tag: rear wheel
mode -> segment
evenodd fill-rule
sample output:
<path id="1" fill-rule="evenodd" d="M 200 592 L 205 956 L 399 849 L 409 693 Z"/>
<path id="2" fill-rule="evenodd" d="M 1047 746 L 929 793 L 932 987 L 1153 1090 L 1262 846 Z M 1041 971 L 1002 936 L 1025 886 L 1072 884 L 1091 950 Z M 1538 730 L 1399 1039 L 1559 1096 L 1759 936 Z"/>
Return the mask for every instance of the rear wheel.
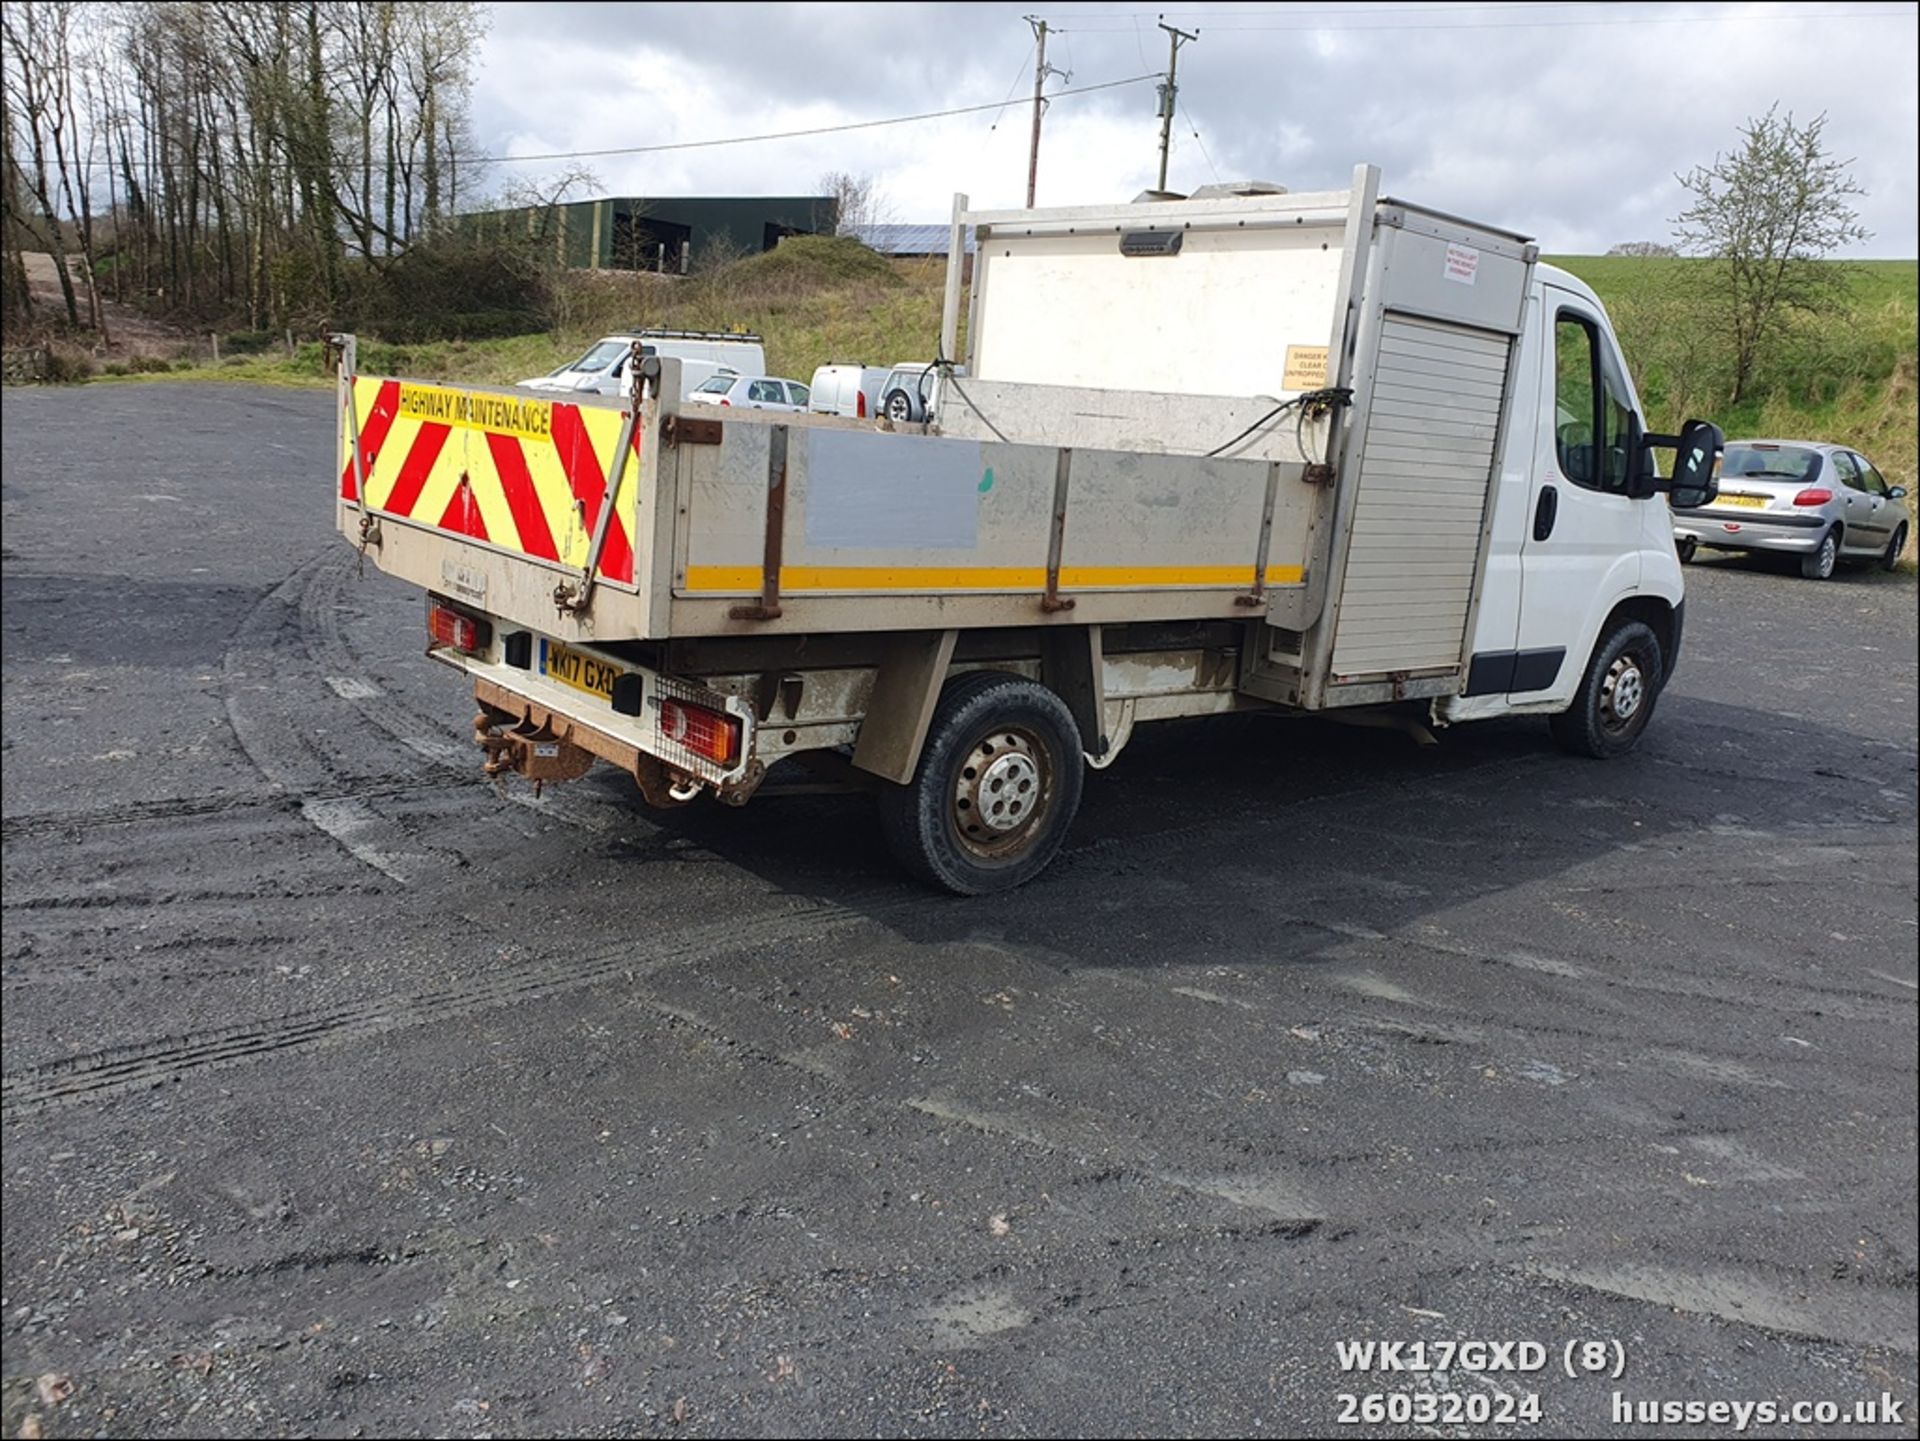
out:
<path id="1" fill-rule="evenodd" d="M 1676 543 L 1676 549 L 1679 561 L 1682 565 L 1690 564 L 1694 561 L 1698 547 L 1697 539 L 1689 537 L 1679 539 Z"/>
<path id="2" fill-rule="evenodd" d="M 1882 569 L 1886 571 L 1894 571 L 1905 548 L 1908 528 L 1903 524 L 1897 528 L 1879 562 Z"/>
<path id="3" fill-rule="evenodd" d="M 1574 753 L 1604 759 L 1625 754 L 1633 748 L 1648 724 L 1664 680 L 1664 658 L 1659 639 L 1647 624 L 1626 619 L 1602 634 L 1569 710 L 1552 717 L 1552 732 L 1562 747 Z"/>
<path id="4" fill-rule="evenodd" d="M 913 781 L 881 792 L 881 820 L 889 845 L 902 866 L 923 880 L 958 894 L 975 895 L 1012 889 L 1042 871 L 1058 850 L 1080 802 L 1085 760 L 1073 717 L 1058 696 L 1038 683 L 1004 672 L 971 672 L 950 682 L 938 703 Z"/>
<path id="5" fill-rule="evenodd" d="M 1823 536 L 1817 550 L 1801 557 L 1800 567 L 1803 578 L 1817 580 L 1829 579 L 1833 574 L 1839 557 L 1839 539 L 1837 530 L 1830 529 Z"/>

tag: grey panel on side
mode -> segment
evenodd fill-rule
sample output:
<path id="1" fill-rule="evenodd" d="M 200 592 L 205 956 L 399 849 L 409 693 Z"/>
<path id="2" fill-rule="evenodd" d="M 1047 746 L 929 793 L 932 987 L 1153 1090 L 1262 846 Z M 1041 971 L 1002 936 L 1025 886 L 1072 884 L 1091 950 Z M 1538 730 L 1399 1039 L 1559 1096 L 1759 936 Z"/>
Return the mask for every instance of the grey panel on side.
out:
<path id="1" fill-rule="evenodd" d="M 806 431 L 806 541 L 810 548 L 973 550 L 978 543 L 978 506 L 985 472 L 979 442 L 949 441 L 931 444 L 918 436 L 821 429 Z"/>
<path id="2" fill-rule="evenodd" d="M 1499 428 L 1509 343 L 1505 335 L 1390 314 L 1384 321 L 1350 531 L 1347 567 L 1336 628 L 1332 671 L 1348 677 L 1457 667 L 1461 657 Z"/>

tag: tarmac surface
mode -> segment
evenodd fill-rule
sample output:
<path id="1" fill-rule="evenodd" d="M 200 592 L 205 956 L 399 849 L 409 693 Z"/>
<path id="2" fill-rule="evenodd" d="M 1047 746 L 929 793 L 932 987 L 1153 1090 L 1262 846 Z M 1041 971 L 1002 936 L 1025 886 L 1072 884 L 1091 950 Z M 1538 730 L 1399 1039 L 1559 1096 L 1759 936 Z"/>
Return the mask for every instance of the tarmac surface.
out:
<path id="1" fill-rule="evenodd" d="M 1691 568 L 1686 653 L 1641 749 L 1607 765 L 1563 756 L 1537 720 L 1454 728 L 1425 750 L 1396 733 L 1247 716 L 1149 729 L 1089 789 L 1066 852 L 1025 890 L 970 902 L 922 891 L 892 871 L 865 798 L 799 796 L 657 814 L 608 769 L 538 798 L 481 781 L 461 678 L 426 659 L 419 594 L 369 571 L 331 530 L 331 394 L 158 383 L 8 392 L 4 407 L 4 1101 L 4 1429 L 8 1435 L 1098 1434 L 1624 1435 L 1613 1401 L 1899 1400 L 1897 1426 L 1756 1425 L 1752 1434 L 1914 1434 L 1916 1375 L 1916 596 L 1913 576 L 1855 572 L 1812 584 L 1759 560 L 1711 559 Z M 1342 1371 L 1338 1342 L 1538 1342 L 1539 1370 Z M 1394 1397 L 1377 1424 L 1340 1424 L 1368 1393 Z M 1497 1423 L 1533 1397 L 1538 1424 Z"/>

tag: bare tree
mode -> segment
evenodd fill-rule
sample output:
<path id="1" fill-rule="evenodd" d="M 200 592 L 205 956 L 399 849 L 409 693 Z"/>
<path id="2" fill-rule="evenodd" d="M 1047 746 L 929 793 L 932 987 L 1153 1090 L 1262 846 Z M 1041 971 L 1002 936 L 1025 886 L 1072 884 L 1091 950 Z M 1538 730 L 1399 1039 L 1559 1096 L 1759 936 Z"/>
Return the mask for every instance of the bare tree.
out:
<path id="1" fill-rule="evenodd" d="M 832 170 L 822 175 L 817 182 L 818 192 L 832 198 L 836 210 L 835 233 L 844 235 L 857 233 L 872 226 L 888 223 L 892 215 L 891 207 L 871 176 Z"/>
<path id="2" fill-rule="evenodd" d="M 1734 372 L 1730 403 L 1738 403 L 1748 391 L 1764 348 L 1779 335 L 1791 314 L 1831 311 L 1844 300 L 1847 276 L 1841 268 L 1825 261 L 1837 250 L 1869 237 L 1850 201 L 1864 192 L 1848 174 L 1852 161 L 1832 158 L 1823 144 L 1824 113 L 1801 127 L 1776 107 L 1742 127 L 1740 148 L 1677 177 L 1694 198 L 1689 208 L 1674 221 L 1676 237 L 1687 250 L 1716 260 L 1714 285 L 1722 321 L 1735 342 Z"/>
<path id="3" fill-rule="evenodd" d="M 251 329 L 330 315 L 379 289 L 382 274 L 435 230 L 475 182 L 475 163 L 468 157 L 468 97 L 486 10 L 467 0 L 177 0 L 161 5 L 11 0 L 4 6 L 4 124 L 0 126 L 0 203 L 4 205 L 6 314 L 21 318 L 30 304 L 24 250 L 47 251 L 59 276 L 69 323 L 105 323 L 98 297 L 79 288 L 110 268 L 113 293 L 214 322 L 244 315 Z"/>
<path id="4" fill-rule="evenodd" d="M 10 142 L 5 160 L 9 173 L 8 191 L 23 183 L 30 201 L 13 218 L 53 260 L 70 327 L 79 328 L 80 318 L 56 192 L 71 190 L 67 121 L 70 107 L 70 8 L 54 0 L 21 0 L 0 10 L 0 38 L 4 39 L 4 102 L 12 112 L 9 140 L 24 143 L 29 164 L 22 165 Z"/>

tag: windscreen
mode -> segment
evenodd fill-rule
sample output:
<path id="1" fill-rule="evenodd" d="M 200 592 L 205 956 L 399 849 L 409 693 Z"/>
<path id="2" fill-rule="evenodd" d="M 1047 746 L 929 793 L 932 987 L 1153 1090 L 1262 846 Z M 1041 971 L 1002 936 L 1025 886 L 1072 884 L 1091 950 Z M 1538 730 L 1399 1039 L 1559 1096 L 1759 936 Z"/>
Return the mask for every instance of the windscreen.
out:
<path id="1" fill-rule="evenodd" d="M 588 352 L 568 369 L 579 372 L 597 372 L 604 369 L 630 350 L 630 343 L 616 340 L 603 340 L 590 348 Z"/>

